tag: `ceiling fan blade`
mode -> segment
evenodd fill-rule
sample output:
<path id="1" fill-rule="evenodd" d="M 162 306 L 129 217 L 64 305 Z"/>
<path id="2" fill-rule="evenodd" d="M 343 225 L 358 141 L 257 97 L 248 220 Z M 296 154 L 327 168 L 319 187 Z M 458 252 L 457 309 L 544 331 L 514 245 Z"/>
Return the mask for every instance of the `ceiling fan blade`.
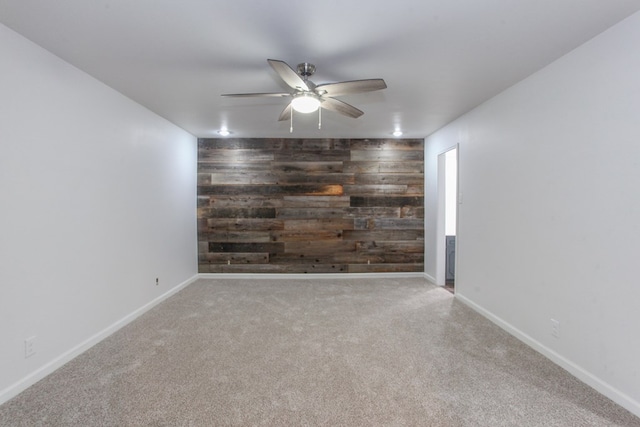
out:
<path id="1" fill-rule="evenodd" d="M 291 116 L 291 112 L 292 106 L 290 102 L 281 113 L 278 119 L 278 121 L 280 121 L 289 120 Z"/>
<path id="2" fill-rule="evenodd" d="M 332 111 L 339 113 L 352 118 L 358 118 L 365 113 L 351 105 L 339 100 L 332 98 L 328 97 L 324 97 L 322 100 L 321 107 L 326 109 Z"/>
<path id="3" fill-rule="evenodd" d="M 278 74 L 287 85 L 296 90 L 309 91 L 309 87 L 302 77 L 295 72 L 288 64 L 283 61 L 278 60 L 268 59 L 267 61 L 271 66 Z"/>
<path id="4" fill-rule="evenodd" d="M 231 97 L 284 97 L 291 96 L 291 94 L 289 93 L 240 93 L 236 94 L 223 94 L 220 96 Z"/>
<path id="5" fill-rule="evenodd" d="M 380 90 L 388 87 L 383 79 L 365 79 L 363 80 L 359 80 L 339 82 L 335 83 L 321 84 L 316 87 L 316 92 L 330 96 L 336 96 L 359 93 Z"/>

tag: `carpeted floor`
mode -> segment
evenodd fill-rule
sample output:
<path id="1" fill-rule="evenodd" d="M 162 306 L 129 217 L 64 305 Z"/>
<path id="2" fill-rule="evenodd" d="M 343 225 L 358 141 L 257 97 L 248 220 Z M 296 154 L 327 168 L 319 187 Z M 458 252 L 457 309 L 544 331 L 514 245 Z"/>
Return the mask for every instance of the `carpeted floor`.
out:
<path id="1" fill-rule="evenodd" d="M 422 279 L 373 279 L 199 280 L 0 407 L 0 426 L 455 426 L 640 426 L 640 419 L 599 394 L 459 302 L 446 290 L 428 285 Z"/>

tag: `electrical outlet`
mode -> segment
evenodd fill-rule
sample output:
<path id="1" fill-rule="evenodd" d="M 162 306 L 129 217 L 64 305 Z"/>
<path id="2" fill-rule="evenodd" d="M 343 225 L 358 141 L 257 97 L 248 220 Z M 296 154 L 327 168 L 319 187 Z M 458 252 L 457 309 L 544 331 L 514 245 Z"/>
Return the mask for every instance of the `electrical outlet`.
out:
<path id="1" fill-rule="evenodd" d="M 559 321 L 552 318 L 550 321 L 551 323 L 551 335 L 556 338 L 560 338 L 560 323 Z"/>
<path id="2" fill-rule="evenodd" d="M 26 339 L 25 339 L 24 343 L 25 347 L 25 358 L 28 358 L 32 356 L 36 353 L 36 348 L 35 344 L 36 336 L 33 336 Z"/>
<path id="3" fill-rule="evenodd" d="M 160 285 L 159 284 L 159 278 L 156 278 L 155 281 L 156 286 Z"/>

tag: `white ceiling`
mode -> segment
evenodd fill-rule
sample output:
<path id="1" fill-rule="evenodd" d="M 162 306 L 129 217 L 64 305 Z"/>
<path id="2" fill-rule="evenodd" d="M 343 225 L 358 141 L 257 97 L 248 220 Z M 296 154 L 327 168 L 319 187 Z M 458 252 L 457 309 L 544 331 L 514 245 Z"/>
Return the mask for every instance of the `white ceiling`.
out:
<path id="1" fill-rule="evenodd" d="M 395 126 L 402 129 L 407 137 L 424 137 L 640 9 L 640 0 L 327 0 L 319 1 L 263 0 L 0 0 L 0 22 L 198 137 L 217 136 L 215 131 L 226 125 L 236 137 L 297 137 L 306 138 L 389 137 Z M 383 77 L 389 87 L 383 91 L 338 97 L 366 112 L 357 120 L 324 111 L 322 131 L 317 129 L 317 115 L 294 117 L 294 134 L 289 134 L 289 123 L 276 120 L 288 101 L 284 98 L 221 98 L 220 93 L 277 92 L 286 88 L 266 62 L 267 58 L 284 60 L 293 67 L 302 61 L 316 64 L 315 83 Z"/>

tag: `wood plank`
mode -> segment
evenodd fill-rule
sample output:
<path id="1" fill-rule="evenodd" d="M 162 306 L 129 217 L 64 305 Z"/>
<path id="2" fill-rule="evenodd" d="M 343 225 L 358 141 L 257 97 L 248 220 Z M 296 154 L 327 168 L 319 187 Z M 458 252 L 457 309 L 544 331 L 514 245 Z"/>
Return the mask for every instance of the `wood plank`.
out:
<path id="1" fill-rule="evenodd" d="M 387 185 L 415 185 L 424 186 L 424 175 L 421 173 L 366 173 L 364 174 L 354 174 L 355 178 L 355 184 L 364 185 L 386 184 Z"/>
<path id="2" fill-rule="evenodd" d="M 273 176 L 275 178 L 276 184 L 305 184 L 309 183 L 324 184 L 353 184 L 355 181 L 355 174 L 344 174 L 339 172 L 333 173 L 316 173 L 307 172 L 303 173 L 293 172 L 282 172 L 280 173 L 274 173 Z"/>
<path id="3" fill-rule="evenodd" d="M 345 218 L 345 213 L 344 209 L 338 208 L 279 208 L 277 211 L 276 217 L 280 219 L 288 219 L 321 218 Z"/>
<path id="4" fill-rule="evenodd" d="M 401 209 L 400 217 L 405 218 L 424 218 L 424 208 L 422 207 L 408 206 L 403 206 Z"/>
<path id="5" fill-rule="evenodd" d="M 276 218 L 276 208 L 198 208 L 198 217 L 201 218 Z"/>
<path id="6" fill-rule="evenodd" d="M 272 173 L 261 171 L 241 171 L 237 172 L 233 171 L 234 172 L 229 172 L 213 173 L 209 174 L 209 183 L 198 182 L 198 185 L 225 185 L 248 184 L 276 184 L 278 181 L 278 177 Z"/>
<path id="7" fill-rule="evenodd" d="M 411 173 L 422 174 L 424 170 L 424 163 L 421 161 L 390 161 L 386 162 L 374 161 L 350 161 L 344 163 L 343 171 L 346 173 L 365 174 L 384 173 Z"/>
<path id="8" fill-rule="evenodd" d="M 278 196 L 272 197 L 264 197 L 252 195 L 247 195 L 243 196 L 205 196 L 210 198 L 210 207 L 218 209 L 221 208 L 266 208 L 270 207 L 275 208 L 283 206 L 283 198 Z"/>
<path id="9" fill-rule="evenodd" d="M 312 151 L 279 151 L 274 153 L 274 161 L 279 162 L 301 162 L 299 161 L 311 162 L 322 161 L 320 162 L 333 161 L 347 161 L 351 159 L 351 151 L 347 150 L 314 150 Z"/>
<path id="10" fill-rule="evenodd" d="M 209 163 L 198 162 L 197 169 L 198 173 L 213 173 L 236 172 L 248 172 L 252 171 L 267 172 L 271 171 L 269 162 L 263 163 L 242 163 L 220 162 L 207 162 Z"/>
<path id="11" fill-rule="evenodd" d="M 232 163 L 263 163 L 273 161 L 275 157 L 273 151 L 269 150 L 244 150 L 240 149 L 236 150 L 220 150 L 213 149 L 205 151 L 201 150 L 198 153 L 198 163 L 205 163 L 209 162 L 220 163 L 227 162 Z"/>
<path id="12" fill-rule="evenodd" d="M 356 243 L 357 252 L 365 254 L 384 254 L 399 253 L 406 254 L 413 253 L 424 254 L 424 240 L 415 240 L 413 241 L 361 241 Z"/>
<path id="13" fill-rule="evenodd" d="M 320 184 L 316 185 L 308 184 L 300 185 L 222 185 L 198 186 L 198 194 L 203 195 L 259 195 L 264 196 L 285 195 L 343 195 L 343 185 L 325 184 Z"/>
<path id="14" fill-rule="evenodd" d="M 365 161 L 388 162 L 413 161 L 422 161 L 424 158 L 424 150 L 392 150 L 394 151 L 386 150 L 351 150 L 351 161 Z"/>
<path id="15" fill-rule="evenodd" d="M 289 208 L 348 208 L 350 205 L 350 196 L 284 196 L 283 199 L 282 207 Z"/>
<path id="16" fill-rule="evenodd" d="M 370 273 L 393 272 L 424 272 L 424 265 L 420 263 L 416 264 L 388 264 L 352 264 L 348 265 L 348 273 Z"/>
<path id="17" fill-rule="evenodd" d="M 371 207 L 375 206 L 380 207 L 384 207 L 423 206 L 424 201 L 423 197 L 416 196 L 400 197 L 390 197 L 386 196 L 382 197 L 372 196 L 351 196 L 351 207 Z"/>
<path id="18" fill-rule="evenodd" d="M 374 217 L 395 218 L 399 218 L 401 215 L 401 207 L 352 207 L 345 210 L 348 217 L 358 218 L 367 217 L 365 218 Z"/>
<path id="19" fill-rule="evenodd" d="M 284 221 L 273 219 L 254 219 L 232 218 L 215 218 L 213 219 L 207 219 L 208 230 L 250 230 L 254 231 L 263 230 L 284 230 Z"/>
<path id="20" fill-rule="evenodd" d="M 420 253 L 368 253 L 356 252 L 354 253 L 338 253 L 333 256 L 334 262 L 350 264 L 379 264 L 388 263 L 392 264 L 401 263 L 424 263 L 424 254 Z"/>
<path id="21" fill-rule="evenodd" d="M 270 149 L 282 149 L 285 145 L 285 140 L 283 139 L 245 138 L 202 138 L 198 140 L 198 150 L 201 151 L 226 149 L 231 150 L 246 149 L 263 149 L 267 147 Z"/>
<path id="22" fill-rule="evenodd" d="M 354 220 L 346 218 L 320 218 L 316 219 L 287 219 L 284 223 L 284 229 L 289 231 L 296 230 L 302 231 L 309 230 L 353 230 L 354 226 Z"/>
<path id="23" fill-rule="evenodd" d="M 211 174 L 209 173 L 197 173 L 197 185 L 207 185 L 211 184 Z"/>
<path id="24" fill-rule="evenodd" d="M 314 241 L 325 241 L 342 240 L 342 230 L 304 230 L 284 231 L 274 231 L 270 232 L 270 237 L 271 241 L 279 242 Z"/>
<path id="25" fill-rule="evenodd" d="M 321 255 L 333 254 L 339 252 L 356 251 L 356 246 L 354 241 L 341 241 L 325 241 L 317 242 L 313 241 L 303 242 L 288 242 L 284 243 L 284 252 L 298 254 L 310 257 Z"/>
<path id="26" fill-rule="evenodd" d="M 199 259 L 199 264 L 204 264 L 208 263 L 213 264 L 226 264 L 229 262 L 232 264 L 265 264 L 269 263 L 269 253 L 235 253 L 227 252 L 225 253 L 208 253 L 200 254 Z"/>
<path id="27" fill-rule="evenodd" d="M 278 242 L 264 243 L 241 243 L 223 242 L 209 241 L 209 248 L 208 252 L 248 252 L 252 253 L 261 252 L 276 253 L 283 252 L 285 248 L 285 243 Z"/>
<path id="28" fill-rule="evenodd" d="M 344 230 L 343 235 L 343 239 L 346 241 L 350 240 L 359 241 L 376 241 L 374 242 L 383 241 L 408 240 L 422 240 L 424 237 L 424 230 Z"/>
<path id="29" fill-rule="evenodd" d="M 283 273 L 312 274 L 313 273 L 343 273 L 347 272 L 347 265 L 331 264 L 327 265 L 307 264 L 234 264 L 228 265 L 210 264 L 205 266 L 209 273 L 274 273 L 272 274 Z"/>
<path id="30" fill-rule="evenodd" d="M 282 147 L 283 150 L 301 150 L 305 151 L 320 150 L 350 150 L 350 139 L 286 139 Z"/>
<path id="31" fill-rule="evenodd" d="M 424 220 L 419 218 L 359 218 L 354 221 L 354 228 L 357 230 L 424 230 Z"/>
<path id="32" fill-rule="evenodd" d="M 263 243 L 272 241 L 271 232 L 267 230 L 263 231 L 229 231 L 224 230 L 220 231 L 204 231 L 198 234 L 198 239 L 205 239 L 208 241 L 228 242 L 259 243 Z"/>
<path id="33" fill-rule="evenodd" d="M 227 171 L 227 172 L 199 174 L 198 185 L 204 186 L 209 185 L 226 185 L 249 184 L 303 184 L 307 183 L 316 184 L 353 184 L 355 181 L 355 174 L 329 173 L 316 173 L 276 172 L 254 171 Z"/>
<path id="34" fill-rule="evenodd" d="M 272 172 L 288 172 L 327 173 L 343 173 L 343 161 L 330 161 L 322 162 L 318 161 L 310 162 L 305 162 L 301 161 L 299 162 L 270 162 Z"/>
<path id="35" fill-rule="evenodd" d="M 203 207 L 209 207 L 211 198 L 210 196 L 198 196 L 197 199 L 197 206 L 198 208 Z"/>
<path id="36" fill-rule="evenodd" d="M 344 193 L 351 196 L 369 196 L 392 195 L 407 195 L 408 185 L 344 185 Z"/>
<path id="37" fill-rule="evenodd" d="M 349 147 L 353 150 L 424 150 L 424 139 L 352 139 Z"/>

